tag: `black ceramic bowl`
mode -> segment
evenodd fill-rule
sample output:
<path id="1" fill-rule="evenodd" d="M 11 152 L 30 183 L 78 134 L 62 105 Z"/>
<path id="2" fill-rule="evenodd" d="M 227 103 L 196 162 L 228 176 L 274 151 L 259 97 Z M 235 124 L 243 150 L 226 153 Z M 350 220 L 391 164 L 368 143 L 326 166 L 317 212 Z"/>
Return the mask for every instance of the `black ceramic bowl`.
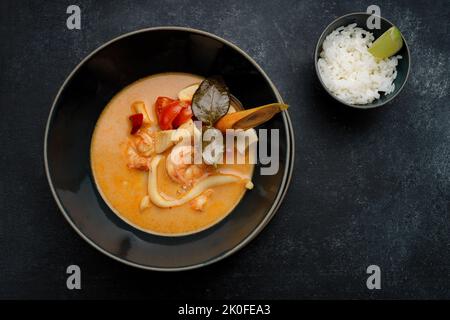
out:
<path id="1" fill-rule="evenodd" d="M 403 40 L 403 46 L 397 54 L 402 56 L 397 67 L 397 78 L 394 80 L 395 90 L 388 95 L 381 94 L 380 98 L 368 104 L 358 105 L 350 104 L 338 98 L 331 92 L 328 89 L 323 82 L 320 75 L 317 63 L 320 57 L 320 53 L 322 50 L 322 45 L 326 37 L 339 27 L 355 23 L 360 27 L 373 33 L 375 38 L 376 39 L 394 25 L 386 19 L 381 17 L 381 28 L 377 29 L 369 30 L 366 25 L 366 22 L 370 14 L 366 13 L 351 13 L 336 19 L 327 26 L 321 35 L 318 41 L 315 49 L 314 60 L 316 73 L 324 89 L 336 100 L 343 104 L 351 107 L 365 109 L 378 107 L 387 103 L 396 97 L 402 90 L 408 78 L 410 67 L 410 54 L 408 46 L 405 39 L 402 34 Z"/>
<path id="2" fill-rule="evenodd" d="M 293 132 L 288 114 L 284 111 L 265 124 L 266 128 L 280 129 L 280 164 L 278 174 L 263 177 L 259 172 L 259 164 L 255 166 L 254 180 L 255 188 L 246 194 L 237 207 L 221 222 L 206 230 L 192 235 L 177 237 L 166 237 L 149 234 L 138 230 L 126 223 L 111 211 L 98 192 L 91 172 L 89 151 L 93 130 L 100 113 L 112 97 L 127 85 L 143 77 L 163 72 L 186 72 L 203 76 L 221 75 L 234 95 L 246 106 L 256 106 L 278 101 L 282 102 L 280 95 L 265 73 L 249 56 L 232 44 L 216 36 L 201 31 L 176 27 L 163 27 L 142 30 L 123 35 L 98 48 L 79 64 L 63 84 L 54 102 L 47 123 L 45 141 L 45 167 L 52 193 L 60 209 L 70 224 L 86 241 L 105 254 L 127 264 L 147 269 L 170 271 L 190 269 L 206 265 L 222 259 L 239 250 L 259 233 L 273 216 L 282 201 L 291 177 L 294 153 Z"/>

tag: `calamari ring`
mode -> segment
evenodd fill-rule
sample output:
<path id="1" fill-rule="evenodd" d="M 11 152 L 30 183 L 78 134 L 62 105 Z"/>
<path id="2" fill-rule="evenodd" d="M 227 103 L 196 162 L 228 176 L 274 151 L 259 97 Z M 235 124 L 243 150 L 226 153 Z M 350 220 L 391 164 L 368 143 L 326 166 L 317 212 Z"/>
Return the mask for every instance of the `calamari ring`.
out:
<path id="1" fill-rule="evenodd" d="M 152 160 L 150 164 L 150 169 L 148 175 L 148 194 L 151 201 L 153 203 L 157 206 L 163 208 L 179 206 L 188 202 L 201 194 L 206 190 L 213 187 L 230 183 L 242 181 L 240 177 L 232 175 L 218 175 L 210 176 L 200 181 L 186 193 L 183 197 L 176 199 L 166 199 L 159 193 L 157 185 L 157 168 L 159 163 L 163 156 L 157 154 Z"/>

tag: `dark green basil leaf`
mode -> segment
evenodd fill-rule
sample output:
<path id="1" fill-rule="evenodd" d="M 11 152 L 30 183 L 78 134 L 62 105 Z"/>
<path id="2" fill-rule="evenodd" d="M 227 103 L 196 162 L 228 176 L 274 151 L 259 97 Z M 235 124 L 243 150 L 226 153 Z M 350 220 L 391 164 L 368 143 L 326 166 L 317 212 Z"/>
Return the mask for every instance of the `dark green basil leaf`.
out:
<path id="1" fill-rule="evenodd" d="M 211 126 L 218 120 L 227 113 L 230 105 L 230 99 L 229 90 L 221 78 L 211 77 L 213 78 L 208 78 L 203 81 L 195 93 L 192 100 L 192 110 L 195 117 L 205 123 L 206 125 Z"/>

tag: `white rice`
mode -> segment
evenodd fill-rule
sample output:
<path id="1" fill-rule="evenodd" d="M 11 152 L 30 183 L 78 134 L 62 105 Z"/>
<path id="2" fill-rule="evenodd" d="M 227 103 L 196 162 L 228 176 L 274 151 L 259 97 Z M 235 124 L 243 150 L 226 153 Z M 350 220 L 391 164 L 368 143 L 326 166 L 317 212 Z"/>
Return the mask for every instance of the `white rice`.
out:
<path id="1" fill-rule="evenodd" d="M 376 59 L 368 50 L 375 38 L 372 33 L 356 26 L 356 24 L 351 24 L 345 27 L 339 27 L 327 36 L 323 44 L 318 63 L 319 72 L 326 87 L 338 98 L 350 104 L 366 104 L 380 98 L 380 91 L 387 95 L 394 91 L 395 87 L 393 83 L 397 75 L 396 67 L 401 56 L 395 56 L 382 60 Z"/>

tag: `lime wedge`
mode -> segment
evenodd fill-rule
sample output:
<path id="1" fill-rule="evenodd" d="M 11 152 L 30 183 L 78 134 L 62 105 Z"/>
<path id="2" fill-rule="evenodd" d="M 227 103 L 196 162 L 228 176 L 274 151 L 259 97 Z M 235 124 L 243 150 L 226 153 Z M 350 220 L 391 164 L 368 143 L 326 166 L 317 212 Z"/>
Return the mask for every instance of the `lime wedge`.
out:
<path id="1" fill-rule="evenodd" d="M 371 47 L 368 50 L 371 54 L 377 58 L 382 59 L 387 58 L 395 54 L 402 48 L 403 44 L 402 36 L 400 31 L 397 27 L 393 26 L 385 32 L 377 39 L 373 43 Z"/>

